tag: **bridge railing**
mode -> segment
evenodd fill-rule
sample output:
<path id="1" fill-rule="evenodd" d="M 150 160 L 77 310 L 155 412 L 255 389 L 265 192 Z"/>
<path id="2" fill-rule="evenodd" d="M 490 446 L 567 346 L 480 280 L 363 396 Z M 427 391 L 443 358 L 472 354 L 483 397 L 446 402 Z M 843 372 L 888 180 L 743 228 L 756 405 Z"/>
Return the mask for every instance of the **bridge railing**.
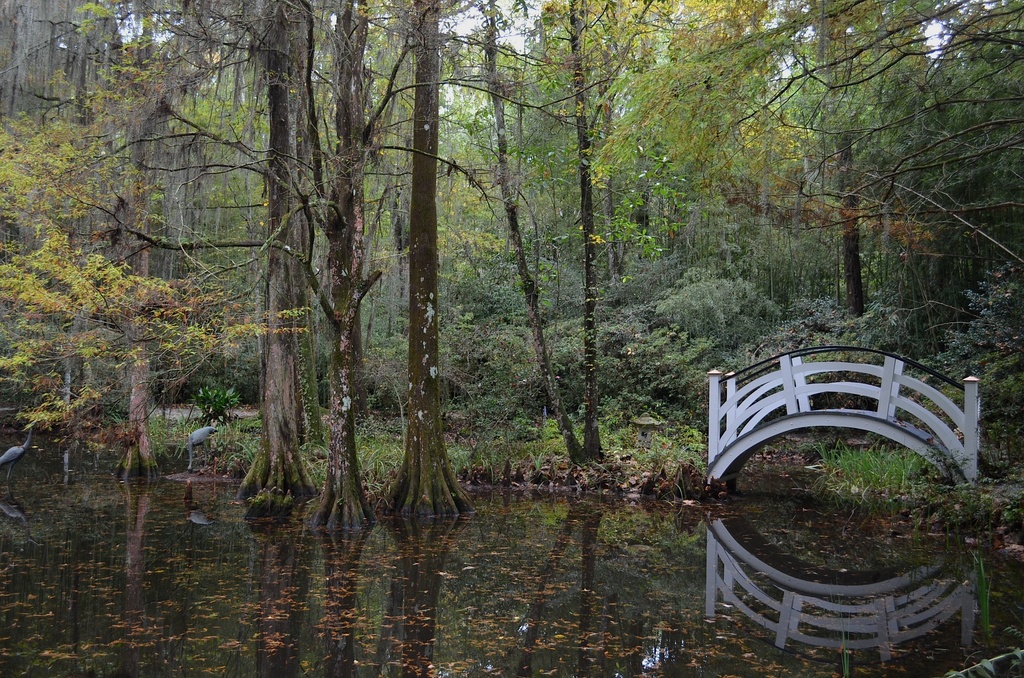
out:
<path id="1" fill-rule="evenodd" d="M 710 371 L 708 469 L 736 443 L 770 419 L 819 412 L 838 412 L 858 415 L 898 425 L 958 463 L 966 479 L 973 481 L 977 475 L 980 405 L 977 378 L 969 377 L 958 383 L 913 361 L 888 353 L 866 349 L 829 346 L 790 352 L 759 363 L 741 372 L 725 375 L 718 371 Z M 828 353 L 837 354 L 857 353 L 876 362 L 854 362 L 842 360 L 804 361 L 806 357 Z M 860 404 L 868 402 L 868 409 L 830 407 L 828 395 L 857 396 Z M 953 387 L 962 406 L 934 386 L 905 372 L 909 366 L 929 379 Z"/>

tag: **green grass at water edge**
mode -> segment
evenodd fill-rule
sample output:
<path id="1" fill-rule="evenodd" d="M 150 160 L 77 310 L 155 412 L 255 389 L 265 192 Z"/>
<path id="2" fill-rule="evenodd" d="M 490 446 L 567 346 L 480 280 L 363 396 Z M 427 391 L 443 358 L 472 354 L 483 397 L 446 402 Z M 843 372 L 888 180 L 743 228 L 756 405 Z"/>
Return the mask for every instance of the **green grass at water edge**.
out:
<path id="1" fill-rule="evenodd" d="M 816 449 L 822 460 L 814 467 L 822 471 L 816 490 L 843 499 L 854 499 L 859 502 L 880 505 L 887 504 L 913 493 L 915 489 L 926 481 L 929 464 L 913 451 L 883 447 L 870 447 L 861 451 L 841 444 L 834 446 L 819 445 Z"/>
<path id="2" fill-rule="evenodd" d="M 212 435 L 204 445 L 196 449 L 196 454 L 205 459 L 216 459 L 218 468 L 227 469 L 235 466 L 248 469 L 261 443 L 260 434 L 262 424 L 259 418 L 244 418 L 218 424 L 216 433 Z M 149 424 L 149 435 L 155 449 L 162 450 L 165 457 L 175 460 L 187 460 L 187 440 L 190 433 L 203 425 L 192 419 L 172 419 L 161 417 L 153 417 Z"/>

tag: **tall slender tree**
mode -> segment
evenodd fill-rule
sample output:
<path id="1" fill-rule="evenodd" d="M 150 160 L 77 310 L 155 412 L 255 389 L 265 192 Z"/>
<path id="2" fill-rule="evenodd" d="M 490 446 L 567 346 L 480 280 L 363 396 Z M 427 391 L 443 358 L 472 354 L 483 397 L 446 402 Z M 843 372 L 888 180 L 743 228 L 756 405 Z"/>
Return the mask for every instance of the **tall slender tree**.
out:
<path id="1" fill-rule="evenodd" d="M 313 525 L 331 528 L 358 526 L 373 519 L 360 477 L 355 435 L 357 339 L 360 332 L 359 307 L 366 294 L 380 276 L 379 270 L 364 277 L 365 266 L 364 172 L 368 153 L 367 142 L 373 122 L 366 119 L 365 69 L 364 60 L 369 20 L 361 2 L 351 0 L 344 3 L 334 18 L 333 45 L 333 84 L 336 143 L 332 165 L 335 172 L 330 189 L 330 208 L 324 223 L 328 245 L 328 288 L 318 292 L 331 332 L 329 398 L 327 419 L 329 436 L 328 473 L 318 506 L 311 519 Z M 307 71 L 307 89 L 311 90 L 313 72 Z"/>
<path id="2" fill-rule="evenodd" d="M 602 455 L 599 425 L 599 399 L 597 331 L 596 312 L 599 292 L 596 262 L 598 249 L 593 196 L 593 148 L 592 139 L 594 131 L 590 116 L 583 44 L 586 22 L 580 0 L 569 0 L 568 26 L 572 73 L 572 86 L 575 105 L 575 127 L 577 139 L 577 168 L 581 229 L 583 241 L 584 301 L 583 311 L 584 435 L 582 455 L 572 461 L 580 462 L 597 460 Z"/>
<path id="3" fill-rule="evenodd" d="M 486 19 L 484 48 L 489 89 L 495 126 L 496 182 L 499 187 L 511 244 L 514 254 L 527 311 L 527 320 L 533 340 L 533 345 L 551 412 L 558 424 L 567 452 L 572 460 L 583 460 L 583 451 L 563 405 L 559 384 L 553 369 L 550 353 L 544 332 L 544 321 L 540 305 L 540 292 L 528 262 L 519 220 L 518 183 L 513 175 L 509 161 L 509 131 L 505 121 L 504 88 L 498 65 L 498 20 L 500 11 L 495 0 L 489 0 L 485 10 Z"/>
<path id="4" fill-rule="evenodd" d="M 409 412 L 403 462 L 392 491 L 392 509 L 401 514 L 432 515 L 455 515 L 472 510 L 472 504 L 456 478 L 445 447 L 441 407 L 439 342 L 438 337 L 437 162 L 439 115 L 440 39 L 440 0 L 415 0 L 413 8 L 413 36 L 415 60 L 415 93 L 413 127 L 412 181 L 409 226 L 409 313 L 408 392 Z"/>

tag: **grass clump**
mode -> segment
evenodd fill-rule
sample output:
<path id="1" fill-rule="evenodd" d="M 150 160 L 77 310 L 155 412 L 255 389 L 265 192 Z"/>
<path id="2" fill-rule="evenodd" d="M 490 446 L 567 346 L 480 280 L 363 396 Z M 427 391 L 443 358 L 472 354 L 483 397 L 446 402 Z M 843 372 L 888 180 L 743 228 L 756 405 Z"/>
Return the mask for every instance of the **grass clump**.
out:
<path id="1" fill-rule="evenodd" d="M 928 462 L 912 451 L 881 446 L 874 446 L 863 449 L 854 449 L 840 443 L 832 447 L 822 445 L 816 448 L 821 460 L 816 467 L 823 472 L 817 486 L 818 491 L 848 500 L 855 500 L 861 503 L 884 505 L 911 495 L 924 480 L 929 467 Z"/>

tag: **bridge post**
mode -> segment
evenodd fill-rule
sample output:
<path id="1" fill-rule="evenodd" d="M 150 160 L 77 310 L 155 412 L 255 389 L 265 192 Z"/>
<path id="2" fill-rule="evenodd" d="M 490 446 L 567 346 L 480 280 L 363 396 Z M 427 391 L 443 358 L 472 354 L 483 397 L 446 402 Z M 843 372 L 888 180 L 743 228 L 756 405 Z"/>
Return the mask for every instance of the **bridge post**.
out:
<path id="1" fill-rule="evenodd" d="M 708 469 L 713 464 L 719 454 L 720 438 L 720 414 L 721 398 L 720 381 L 723 374 L 720 370 L 712 370 L 707 373 L 709 378 L 709 407 L 708 430 Z"/>
<path id="2" fill-rule="evenodd" d="M 979 389 L 979 378 L 971 376 L 963 379 L 964 391 L 964 411 L 963 442 L 966 459 L 963 468 L 966 481 L 974 483 L 977 479 L 978 469 L 978 459 L 980 439 L 980 431 L 979 424 L 981 407 Z"/>

